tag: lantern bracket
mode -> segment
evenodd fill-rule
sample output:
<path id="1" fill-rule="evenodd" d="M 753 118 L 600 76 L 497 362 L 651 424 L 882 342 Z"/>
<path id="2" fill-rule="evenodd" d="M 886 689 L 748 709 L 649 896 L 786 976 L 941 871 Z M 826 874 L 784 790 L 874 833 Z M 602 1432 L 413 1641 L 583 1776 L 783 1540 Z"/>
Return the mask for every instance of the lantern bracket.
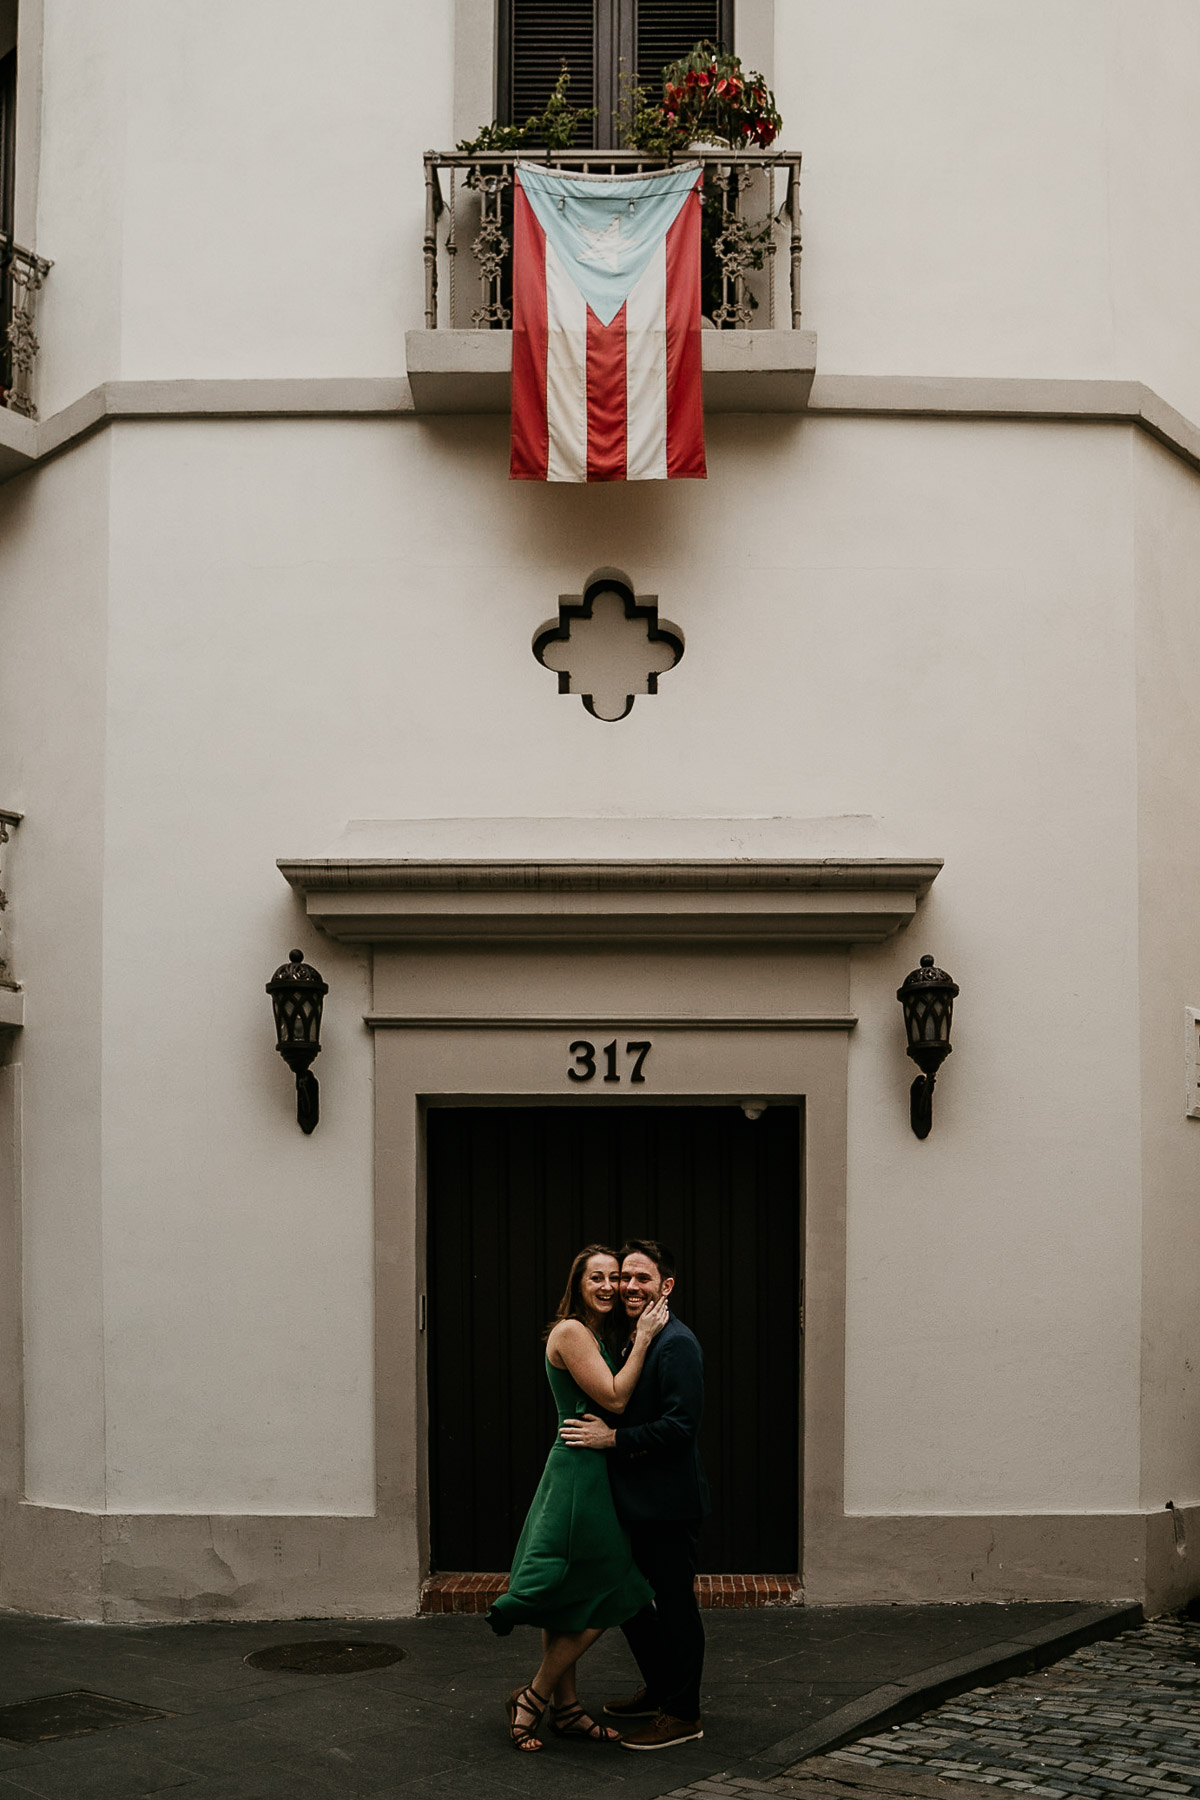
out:
<path id="1" fill-rule="evenodd" d="M 295 1075 L 297 1102 L 297 1122 L 306 1134 L 311 1134 L 319 1120 L 319 1084 L 310 1066 L 320 1052 L 320 1028 L 324 996 L 330 991 L 317 970 L 304 962 L 301 950 L 292 949 L 288 962 L 280 967 L 265 989 L 271 997 L 275 1019 L 278 1052 Z"/>
<path id="2" fill-rule="evenodd" d="M 913 1133 L 922 1141 L 931 1133 L 933 1114 L 933 1095 L 938 1069 L 952 1050 L 950 1039 L 953 1002 L 960 990 L 948 974 L 935 966 L 933 957 L 926 955 L 897 991 L 897 997 L 903 1006 L 906 1031 L 908 1037 L 907 1054 L 922 1071 L 910 1086 L 910 1122 Z"/>

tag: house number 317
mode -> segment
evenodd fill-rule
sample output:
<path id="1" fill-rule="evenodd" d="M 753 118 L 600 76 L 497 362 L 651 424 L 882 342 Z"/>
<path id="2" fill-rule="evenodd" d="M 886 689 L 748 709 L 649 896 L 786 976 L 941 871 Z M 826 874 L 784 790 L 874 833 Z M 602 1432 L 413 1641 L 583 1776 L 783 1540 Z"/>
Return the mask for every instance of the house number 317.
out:
<path id="1" fill-rule="evenodd" d="M 586 1083 L 592 1081 L 598 1073 L 597 1054 L 603 1058 L 604 1068 L 603 1081 L 607 1083 L 621 1082 L 622 1077 L 619 1066 L 619 1048 L 617 1039 L 603 1046 L 598 1053 L 595 1044 L 586 1040 L 576 1040 L 569 1045 L 569 1052 L 574 1060 L 567 1070 L 568 1079 L 575 1083 Z M 627 1077 L 631 1084 L 645 1083 L 644 1065 L 653 1045 L 649 1040 L 627 1041 L 624 1046 L 625 1057 L 633 1060 Z"/>

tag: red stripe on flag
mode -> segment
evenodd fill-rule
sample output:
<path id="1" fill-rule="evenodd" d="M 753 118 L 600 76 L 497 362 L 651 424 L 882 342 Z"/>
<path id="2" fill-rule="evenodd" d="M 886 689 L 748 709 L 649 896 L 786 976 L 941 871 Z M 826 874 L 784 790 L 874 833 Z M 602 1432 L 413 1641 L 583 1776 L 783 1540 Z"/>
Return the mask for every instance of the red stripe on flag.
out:
<path id="1" fill-rule="evenodd" d="M 666 246 L 667 422 L 667 478 L 705 478 L 706 469 L 702 394 L 700 304 L 700 246 L 701 198 L 697 187 L 690 195 L 667 233 Z"/>
<path id="2" fill-rule="evenodd" d="M 549 447 L 547 412 L 547 316 L 544 233 L 522 189 L 519 174 L 514 180 L 514 218 L 512 395 L 510 478 L 520 480 L 547 480 Z"/>
<path id="3" fill-rule="evenodd" d="M 626 310 L 623 305 L 609 325 L 604 326 L 589 306 L 587 310 L 587 357 L 586 380 L 587 402 L 587 481 L 592 482 L 617 481 L 626 479 L 627 429 Z"/>

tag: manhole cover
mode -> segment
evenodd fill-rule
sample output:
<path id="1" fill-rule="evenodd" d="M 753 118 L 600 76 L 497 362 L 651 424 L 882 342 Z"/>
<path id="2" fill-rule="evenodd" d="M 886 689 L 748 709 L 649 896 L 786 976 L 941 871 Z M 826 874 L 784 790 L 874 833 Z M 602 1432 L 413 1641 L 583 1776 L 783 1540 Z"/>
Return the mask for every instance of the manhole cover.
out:
<path id="1" fill-rule="evenodd" d="M 396 1645 L 374 1641 L 319 1640 L 270 1647 L 247 1655 L 243 1660 L 254 1668 L 310 1674 L 336 1674 L 358 1672 L 385 1667 L 403 1658 L 405 1652 Z"/>
<path id="2" fill-rule="evenodd" d="M 148 1719 L 159 1719 L 173 1715 L 148 1706 L 81 1690 L 77 1690 L 0 1707 L 0 1738 L 14 1743 L 33 1744 L 93 1732 Z"/>

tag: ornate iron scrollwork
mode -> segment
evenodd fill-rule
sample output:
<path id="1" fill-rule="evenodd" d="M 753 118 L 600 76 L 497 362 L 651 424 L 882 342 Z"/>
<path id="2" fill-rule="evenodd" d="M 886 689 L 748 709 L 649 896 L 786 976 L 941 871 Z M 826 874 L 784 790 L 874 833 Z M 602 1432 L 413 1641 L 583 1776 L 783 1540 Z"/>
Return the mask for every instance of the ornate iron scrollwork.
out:
<path id="1" fill-rule="evenodd" d="M 4 327 L 10 381 L 3 399 L 7 408 L 31 419 L 37 419 L 37 409 L 32 396 L 32 375 L 40 345 L 34 327 L 36 296 L 53 264 L 9 240 L 0 238 L 0 270 L 8 290 L 8 317 Z"/>
<path id="2" fill-rule="evenodd" d="M 20 823 L 21 814 L 0 809 L 0 878 L 4 873 L 4 847 L 9 843 L 11 830 Z M 4 921 L 0 919 L 0 986 L 15 988 L 19 985 L 13 978 L 7 956 L 4 929 Z M 0 915 L 8 909 L 8 898 L 5 889 L 0 886 Z"/>
<path id="3" fill-rule="evenodd" d="M 511 241 L 505 229 L 503 213 L 504 195 L 512 189 L 512 170 L 486 174 L 474 170 L 468 182 L 482 194 L 480 228 L 472 244 L 480 279 L 481 305 L 472 312 L 472 323 L 478 328 L 506 328 L 511 320 L 511 310 L 503 304 L 502 290 L 506 264 L 511 250 Z"/>

